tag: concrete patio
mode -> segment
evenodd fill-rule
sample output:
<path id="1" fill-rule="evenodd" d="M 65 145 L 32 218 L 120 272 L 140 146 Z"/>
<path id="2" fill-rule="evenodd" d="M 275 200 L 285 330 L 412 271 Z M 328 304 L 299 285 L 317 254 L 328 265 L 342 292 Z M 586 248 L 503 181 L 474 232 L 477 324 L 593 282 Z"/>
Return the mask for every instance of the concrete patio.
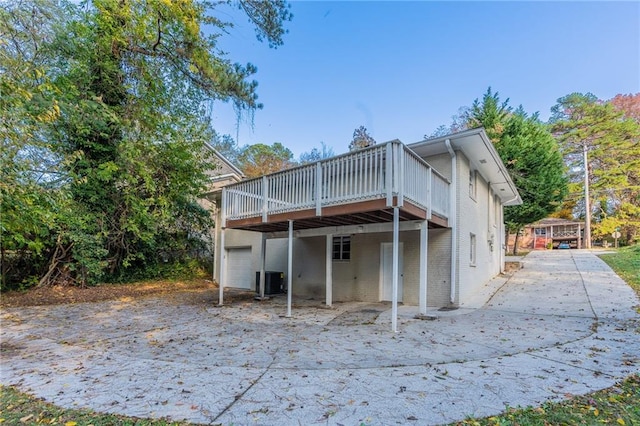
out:
<path id="1" fill-rule="evenodd" d="M 197 298 L 151 298 L 71 305 L 2 309 L 1 382 L 65 407 L 82 408 L 141 417 L 163 417 L 205 424 L 295 425 L 300 424 L 442 424 L 474 416 L 494 415 L 509 407 L 535 405 L 601 389 L 640 370 L 640 302 L 634 292 L 590 251 L 561 250 L 531 252 L 512 276 L 495 278 L 472 302 L 454 311 L 429 311 L 430 319 L 416 319 L 417 307 L 399 307 L 398 334 L 390 331 L 390 305 L 359 303 L 338 303 L 328 309 L 319 300 L 294 300 L 293 318 L 286 318 L 286 296 L 263 302 L 254 301 L 251 295 L 229 294 L 232 303 L 219 308 L 214 290 Z"/>

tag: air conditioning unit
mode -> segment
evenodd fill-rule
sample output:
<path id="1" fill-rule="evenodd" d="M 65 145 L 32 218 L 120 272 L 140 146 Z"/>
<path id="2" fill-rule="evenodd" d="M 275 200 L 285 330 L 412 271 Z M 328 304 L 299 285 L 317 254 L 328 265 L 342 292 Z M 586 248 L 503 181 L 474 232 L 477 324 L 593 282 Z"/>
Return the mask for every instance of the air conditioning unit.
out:
<path id="1" fill-rule="evenodd" d="M 264 294 L 267 295 L 280 294 L 284 292 L 284 273 L 279 271 L 265 271 L 265 289 Z M 258 270 L 256 273 L 256 284 L 255 286 L 257 294 L 260 294 L 260 273 Z"/>

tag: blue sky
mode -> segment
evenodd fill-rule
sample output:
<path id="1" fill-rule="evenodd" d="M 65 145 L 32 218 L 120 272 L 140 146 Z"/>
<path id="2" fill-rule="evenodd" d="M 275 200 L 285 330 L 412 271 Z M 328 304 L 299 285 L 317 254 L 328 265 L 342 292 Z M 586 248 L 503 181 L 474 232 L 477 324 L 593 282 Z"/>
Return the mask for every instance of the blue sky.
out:
<path id="1" fill-rule="evenodd" d="M 640 93 L 640 2 L 319 2 L 293 1 L 290 6 L 295 18 L 289 23 L 284 45 L 274 50 L 257 41 L 251 25 L 239 15 L 228 15 L 236 27 L 219 42 L 233 62 L 256 64 L 259 100 L 265 105 L 252 119 L 242 120 L 238 128 L 233 109 L 227 104 L 215 103 L 212 116 L 213 126 L 218 132 L 231 134 L 241 145 L 280 142 L 293 151 L 296 156 L 324 143 L 338 154 L 347 151 L 354 129 L 363 124 L 378 143 L 397 138 L 406 143 L 418 141 L 442 124 L 448 124 L 461 106 L 467 106 L 483 95 L 489 86 L 514 106 L 522 105 L 528 113 L 538 112 L 545 121 L 558 98 L 573 92 L 590 92 L 602 99 L 610 99 L 618 93 Z"/>

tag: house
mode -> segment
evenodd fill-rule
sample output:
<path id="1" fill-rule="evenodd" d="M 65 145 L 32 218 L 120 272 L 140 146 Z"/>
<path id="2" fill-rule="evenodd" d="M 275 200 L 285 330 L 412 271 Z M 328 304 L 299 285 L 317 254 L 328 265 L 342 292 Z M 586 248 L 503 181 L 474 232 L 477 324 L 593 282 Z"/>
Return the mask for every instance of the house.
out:
<path id="1" fill-rule="evenodd" d="M 583 242 L 583 236 L 585 224 L 581 221 L 575 221 L 557 218 L 546 218 L 526 226 L 522 229 L 518 238 L 518 248 L 531 250 L 536 249 L 557 248 L 563 242 L 568 243 L 571 248 L 582 248 Z M 509 246 L 512 247 L 515 243 L 515 234 L 509 237 Z"/>
<path id="2" fill-rule="evenodd" d="M 220 302 L 226 286 L 252 288 L 256 271 L 260 271 L 260 290 L 264 292 L 264 272 L 273 268 L 283 272 L 287 288 L 287 316 L 291 316 L 291 296 L 322 298 L 329 307 L 335 301 L 392 301 L 392 330 L 397 331 L 397 303 L 416 305 L 424 315 L 428 307 L 456 307 L 464 304 L 476 290 L 504 268 L 504 242 L 503 206 L 521 204 L 521 199 L 505 167 L 483 129 L 474 129 L 442 137 L 406 145 L 396 140 L 258 178 L 231 183 L 207 195 L 217 204 L 216 231 L 216 259 L 215 277 L 220 284 Z M 239 282 L 238 270 L 250 271 Z"/>
<path id="3" fill-rule="evenodd" d="M 261 261 L 260 250 L 263 239 L 261 233 L 245 231 L 240 229 L 230 229 L 225 232 L 226 241 L 224 241 L 226 261 L 225 271 L 227 276 L 227 286 L 248 289 L 254 288 L 255 271 L 259 271 L 261 267 Z M 205 144 L 205 148 L 212 152 L 217 168 L 210 175 L 210 184 L 208 192 L 200 202 L 207 210 L 215 212 L 215 230 L 212 236 L 215 247 L 221 247 L 220 237 L 221 239 L 220 199 L 223 187 L 240 182 L 245 179 L 243 172 L 209 144 Z M 286 267 L 286 240 L 271 239 L 266 241 L 268 254 L 265 266 L 268 270 L 283 271 Z M 220 256 L 214 256 L 214 279 L 220 283 Z"/>

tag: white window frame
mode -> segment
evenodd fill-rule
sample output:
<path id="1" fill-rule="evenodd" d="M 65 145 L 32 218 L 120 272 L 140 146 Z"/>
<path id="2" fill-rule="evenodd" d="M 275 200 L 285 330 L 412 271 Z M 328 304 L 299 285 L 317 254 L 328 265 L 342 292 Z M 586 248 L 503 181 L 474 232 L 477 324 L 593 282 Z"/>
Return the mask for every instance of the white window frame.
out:
<path id="1" fill-rule="evenodd" d="M 477 192 L 477 174 L 476 170 L 470 169 L 469 174 L 469 195 L 471 199 L 476 200 Z"/>

